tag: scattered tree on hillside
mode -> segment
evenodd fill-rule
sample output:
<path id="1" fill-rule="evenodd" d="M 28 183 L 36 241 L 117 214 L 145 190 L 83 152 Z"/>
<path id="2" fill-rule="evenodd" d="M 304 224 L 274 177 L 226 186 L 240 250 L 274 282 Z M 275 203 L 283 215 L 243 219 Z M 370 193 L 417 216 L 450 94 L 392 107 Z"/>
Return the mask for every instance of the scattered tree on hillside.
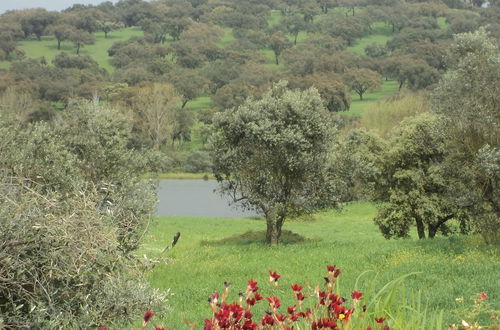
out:
<path id="1" fill-rule="evenodd" d="M 39 42 L 43 34 L 48 26 L 55 23 L 59 14 L 54 12 L 49 12 L 44 9 L 29 9 L 19 12 L 20 18 L 21 27 L 24 33 L 25 37 L 29 37 L 30 35 L 34 34 Z"/>
<path id="2" fill-rule="evenodd" d="M 181 108 L 184 108 L 188 102 L 202 95 L 204 90 L 208 89 L 208 80 L 203 77 L 198 73 L 194 70 L 185 69 L 172 71 L 168 74 L 168 82 L 172 83 L 175 88 L 180 95 L 182 100 Z"/>
<path id="3" fill-rule="evenodd" d="M 348 85 L 354 91 L 358 94 L 361 100 L 363 100 L 363 95 L 369 90 L 375 90 L 381 86 L 381 75 L 378 73 L 369 69 L 357 69 L 353 70 L 350 70 L 346 75 L 345 79 Z"/>
<path id="4" fill-rule="evenodd" d="M 333 135 L 332 126 L 328 114 L 318 93 L 312 89 L 304 91 L 293 91 L 286 88 L 286 82 L 281 82 L 276 85 L 260 100 L 248 100 L 241 106 L 216 115 L 214 122 L 212 153 L 215 175 L 220 184 L 221 191 L 231 196 L 235 202 L 240 201 L 245 207 L 258 209 L 265 215 L 267 225 L 266 244 L 276 244 L 280 241 L 281 229 L 286 218 L 296 214 L 311 212 L 319 208 L 335 205 L 336 195 L 328 173 L 329 157 Z"/>
<path id="5" fill-rule="evenodd" d="M 57 44 L 57 49 L 60 50 L 61 44 L 61 42 L 69 39 L 71 35 L 74 31 L 74 27 L 68 24 L 56 24 L 48 26 L 45 32 L 49 34 L 55 35 L 54 36 L 57 41 L 58 45 Z"/>
<path id="6" fill-rule="evenodd" d="M 294 38 L 294 43 L 296 46 L 297 42 L 297 39 L 300 32 L 305 30 L 308 24 L 304 21 L 305 20 L 297 15 L 292 15 L 290 16 L 286 16 L 282 18 L 281 23 L 286 29 Z"/>
<path id="7" fill-rule="evenodd" d="M 290 47 L 290 43 L 286 37 L 283 32 L 279 31 L 269 37 L 268 44 L 269 48 L 272 50 L 275 56 L 275 61 L 276 65 L 279 65 L 279 57 L 284 50 L 289 47 Z"/>
<path id="8" fill-rule="evenodd" d="M 318 74 L 320 73 L 291 79 L 291 86 L 305 89 L 312 87 L 316 88 L 324 102 L 325 108 L 332 112 L 345 111 L 349 110 L 351 102 L 351 96 L 347 87 L 342 81 L 341 77 L 334 74 Z"/>
<path id="9" fill-rule="evenodd" d="M 111 21 L 105 21 L 103 22 L 99 22 L 99 30 L 103 32 L 104 32 L 105 38 L 108 38 L 108 34 L 112 31 L 118 30 L 119 29 L 123 27 L 123 25 L 119 23 Z"/>
<path id="10" fill-rule="evenodd" d="M 93 35 L 83 30 L 77 30 L 79 29 L 71 31 L 71 32 L 68 39 L 73 42 L 76 48 L 76 54 L 79 55 L 80 51 L 80 49 L 85 46 L 83 45 L 88 45 L 93 44 L 95 39 Z"/>

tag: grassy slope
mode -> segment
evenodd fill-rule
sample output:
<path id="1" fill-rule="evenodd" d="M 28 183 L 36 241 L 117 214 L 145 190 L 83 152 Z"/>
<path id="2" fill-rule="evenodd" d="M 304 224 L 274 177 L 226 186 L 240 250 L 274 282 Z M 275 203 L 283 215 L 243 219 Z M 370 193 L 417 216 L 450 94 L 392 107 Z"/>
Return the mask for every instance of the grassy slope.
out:
<path id="1" fill-rule="evenodd" d="M 354 92 L 351 93 L 352 101 L 349 111 L 343 113 L 349 115 L 361 116 L 366 109 L 398 90 L 399 86 L 397 82 L 392 80 L 386 81 L 384 80 L 381 87 L 378 91 L 372 92 L 368 92 L 363 96 L 363 100 L 360 100 L 358 95 Z"/>
<path id="2" fill-rule="evenodd" d="M 373 30 L 371 34 L 362 38 L 357 40 L 352 46 L 348 47 L 348 50 L 358 55 L 365 55 L 364 48 L 370 44 L 374 43 L 384 45 L 387 41 L 391 39 L 393 35 L 389 26 L 382 22 L 374 23 L 372 28 Z"/>
<path id="3" fill-rule="evenodd" d="M 96 40 L 94 44 L 86 46 L 80 49 L 80 54 L 85 55 L 90 55 L 98 62 L 100 66 L 111 72 L 114 70 L 109 61 L 110 59 L 107 52 L 114 42 L 126 40 L 134 36 L 142 36 L 143 34 L 142 30 L 137 27 L 133 27 L 117 31 L 113 31 L 108 34 L 108 38 L 104 38 L 104 33 L 100 32 L 94 34 Z M 76 53 L 76 49 L 70 41 L 62 42 L 61 47 L 61 51 L 57 50 L 57 41 L 52 36 L 45 36 L 41 41 L 31 40 L 18 42 L 20 48 L 25 51 L 27 56 L 33 58 L 38 58 L 43 56 L 50 62 L 59 52 L 64 51 L 72 55 Z M 0 62 L 0 67 L 8 68 L 8 63 L 6 62 Z"/>
<path id="4" fill-rule="evenodd" d="M 239 240 L 227 241 L 223 244 L 215 244 L 215 240 L 250 231 L 259 231 L 265 228 L 264 221 L 247 219 L 222 219 L 166 217 L 158 218 L 151 229 L 140 254 L 145 254 L 149 257 L 169 257 L 156 265 L 149 278 L 152 285 L 163 290 L 171 289 L 174 294 L 170 300 L 171 312 L 156 321 L 160 324 L 177 329 L 184 328 L 182 320 L 186 317 L 196 322 L 198 329 L 203 323 L 203 319 L 211 314 L 206 298 L 215 291 L 223 290 L 223 281 L 233 282 L 231 299 L 235 299 L 236 292 L 245 289 L 247 280 L 252 278 L 258 281 L 265 294 L 276 294 L 285 299 L 282 306 L 292 305 L 290 283 L 322 284 L 326 264 L 335 264 L 343 270 L 340 285 L 343 295 L 348 296 L 358 276 L 364 271 L 374 271 L 365 275 L 358 288 L 369 295 L 368 286 L 373 285 L 376 292 L 390 280 L 412 272 L 423 272 L 406 280 L 405 287 L 422 291 L 423 299 L 433 309 L 446 309 L 446 322 L 457 321 L 450 313 L 456 306 L 455 297 L 468 297 L 483 291 L 488 292 L 492 301 L 498 301 L 500 278 L 493 276 L 500 270 L 499 251 L 493 248 L 477 245 L 474 237 L 437 238 L 433 240 L 419 241 L 415 239 L 387 241 L 383 238 L 371 220 L 375 213 L 375 207 L 369 203 L 351 204 L 342 212 L 324 212 L 313 222 L 287 222 L 284 228 L 301 234 L 311 241 L 289 244 L 268 248 L 257 242 Z M 268 269 L 276 270 L 283 276 L 279 292 L 273 292 L 265 282 Z M 180 243 L 172 251 L 161 255 L 160 252 L 177 230 L 182 233 Z M 213 242 L 207 244 L 203 240 Z"/>

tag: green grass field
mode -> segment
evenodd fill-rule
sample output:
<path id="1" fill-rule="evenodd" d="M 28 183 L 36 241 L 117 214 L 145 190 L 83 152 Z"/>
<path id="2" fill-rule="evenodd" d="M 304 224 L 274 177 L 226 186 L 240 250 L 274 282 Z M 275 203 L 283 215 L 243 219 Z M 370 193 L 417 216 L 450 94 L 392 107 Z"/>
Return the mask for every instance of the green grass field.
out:
<path id="1" fill-rule="evenodd" d="M 363 100 L 359 100 L 359 95 L 353 92 L 351 93 L 352 101 L 349 111 L 343 112 L 344 114 L 351 115 L 360 116 L 371 106 L 398 90 L 399 86 L 397 82 L 393 80 L 386 81 L 384 80 L 380 89 L 380 90 L 373 92 L 368 92 L 363 95 Z"/>
<path id="2" fill-rule="evenodd" d="M 188 318 L 200 328 L 205 317 L 210 317 L 211 311 L 206 299 L 214 292 L 223 290 L 223 281 L 232 282 L 232 299 L 237 299 L 237 291 L 245 291 L 247 279 L 257 280 L 264 294 L 277 294 L 283 299 L 282 306 L 293 304 L 290 287 L 292 283 L 322 285 L 326 265 L 334 264 L 341 268 L 340 291 L 346 298 L 354 288 L 356 280 L 363 272 L 367 271 L 359 281 L 357 289 L 364 292 L 368 301 L 371 292 L 379 291 L 386 283 L 403 275 L 418 272 L 405 280 L 403 285 L 406 290 L 421 291 L 423 301 L 432 311 L 444 309 L 445 322 L 460 322 L 459 317 L 450 314 L 459 304 L 454 300 L 459 297 L 468 297 L 483 291 L 488 293 L 492 301 L 498 303 L 500 280 L 497 275 L 500 269 L 500 256 L 497 248 L 482 245 L 480 238 L 458 236 L 420 241 L 414 238 L 405 240 L 385 240 L 371 220 L 377 209 L 370 203 L 358 203 L 347 206 L 342 212 L 330 211 L 316 215 L 313 220 L 295 221 L 285 223 L 284 229 L 295 233 L 286 235 L 284 244 L 274 247 L 265 247 L 256 233 L 265 229 L 265 222 L 257 219 L 227 219 L 162 217 L 156 218 L 138 254 L 157 259 L 158 263 L 149 275 L 149 281 L 153 286 L 162 290 L 170 290 L 174 295 L 169 298 L 170 312 L 155 319 L 156 324 L 175 329 L 184 329 L 183 319 Z M 273 289 L 266 283 L 269 269 L 277 271 L 283 276 L 279 290 Z M 175 248 L 162 254 L 162 250 L 177 231 L 181 232 L 181 239 Z"/>
<path id="3" fill-rule="evenodd" d="M 358 55 L 365 55 L 365 51 L 364 48 L 369 45 L 373 43 L 383 45 L 392 38 L 394 34 L 391 32 L 391 28 L 386 24 L 382 22 L 377 22 L 373 24 L 373 30 L 371 34 L 357 40 L 352 46 L 348 47 L 348 50 Z"/>
<path id="4" fill-rule="evenodd" d="M 101 67 L 105 68 L 108 72 L 112 72 L 114 69 L 110 63 L 110 58 L 107 52 L 114 42 L 126 40 L 134 36 L 143 36 L 143 31 L 138 27 L 132 27 L 117 31 L 113 31 L 108 34 L 108 38 L 104 38 L 104 33 L 100 32 L 94 33 L 95 39 L 95 43 L 81 48 L 80 54 L 85 55 L 89 55 L 96 60 Z M 20 41 L 18 42 L 19 48 L 25 51 L 27 57 L 34 58 L 45 57 L 49 63 L 58 54 L 63 51 L 72 55 L 76 54 L 76 49 L 72 43 L 68 41 L 61 43 L 61 50 L 57 50 L 57 42 L 53 36 L 44 36 L 41 41 L 34 40 Z M 8 62 L 0 62 L 0 67 L 6 68 L 10 67 Z"/>

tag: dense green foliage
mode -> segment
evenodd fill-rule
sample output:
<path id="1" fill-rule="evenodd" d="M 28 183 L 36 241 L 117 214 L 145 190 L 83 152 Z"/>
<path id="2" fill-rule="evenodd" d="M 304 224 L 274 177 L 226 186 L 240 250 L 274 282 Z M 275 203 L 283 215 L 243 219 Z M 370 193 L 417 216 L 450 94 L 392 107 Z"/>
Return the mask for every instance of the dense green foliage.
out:
<path id="1" fill-rule="evenodd" d="M 46 328 L 97 326 L 120 320 L 124 323 L 150 304 L 157 306 L 163 296 L 152 292 L 142 278 L 140 265 L 131 258 L 130 252 L 137 248 L 145 230 L 155 203 L 154 185 L 138 180 L 137 176 L 146 168 L 138 154 L 126 148 L 131 126 L 128 119 L 114 110 L 86 102 L 71 106 L 71 111 L 54 121 L 52 125 L 40 123 L 22 125 L 16 120 L 3 117 L 0 126 L 0 179 L 0 316 L 4 326 L 17 328 L 32 326 Z"/>
<path id="2" fill-rule="evenodd" d="M 231 196 L 234 201 L 240 201 L 244 207 L 257 209 L 265 216 L 267 224 L 266 244 L 277 244 L 280 239 L 282 226 L 287 217 L 312 212 L 320 208 L 334 206 L 338 198 L 329 173 L 329 158 L 334 131 L 334 127 L 317 91 L 311 89 L 304 91 L 288 90 L 286 81 L 281 81 L 258 101 L 248 100 L 239 107 L 222 113 L 215 117 L 213 139 L 211 150 L 214 165 L 213 170 L 216 178 L 221 184 L 221 191 Z"/>

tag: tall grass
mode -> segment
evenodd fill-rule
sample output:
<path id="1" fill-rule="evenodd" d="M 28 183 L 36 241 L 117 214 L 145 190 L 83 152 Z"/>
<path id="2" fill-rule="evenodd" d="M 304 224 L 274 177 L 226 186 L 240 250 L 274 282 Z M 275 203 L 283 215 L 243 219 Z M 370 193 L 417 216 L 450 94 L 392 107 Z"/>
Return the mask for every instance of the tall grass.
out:
<path id="1" fill-rule="evenodd" d="M 383 137 L 387 137 L 392 129 L 400 123 L 404 118 L 417 115 L 428 110 L 430 106 L 428 98 L 422 95 L 409 93 L 400 98 L 381 101 L 371 104 L 362 115 L 361 120 L 361 126 L 373 131 Z"/>

